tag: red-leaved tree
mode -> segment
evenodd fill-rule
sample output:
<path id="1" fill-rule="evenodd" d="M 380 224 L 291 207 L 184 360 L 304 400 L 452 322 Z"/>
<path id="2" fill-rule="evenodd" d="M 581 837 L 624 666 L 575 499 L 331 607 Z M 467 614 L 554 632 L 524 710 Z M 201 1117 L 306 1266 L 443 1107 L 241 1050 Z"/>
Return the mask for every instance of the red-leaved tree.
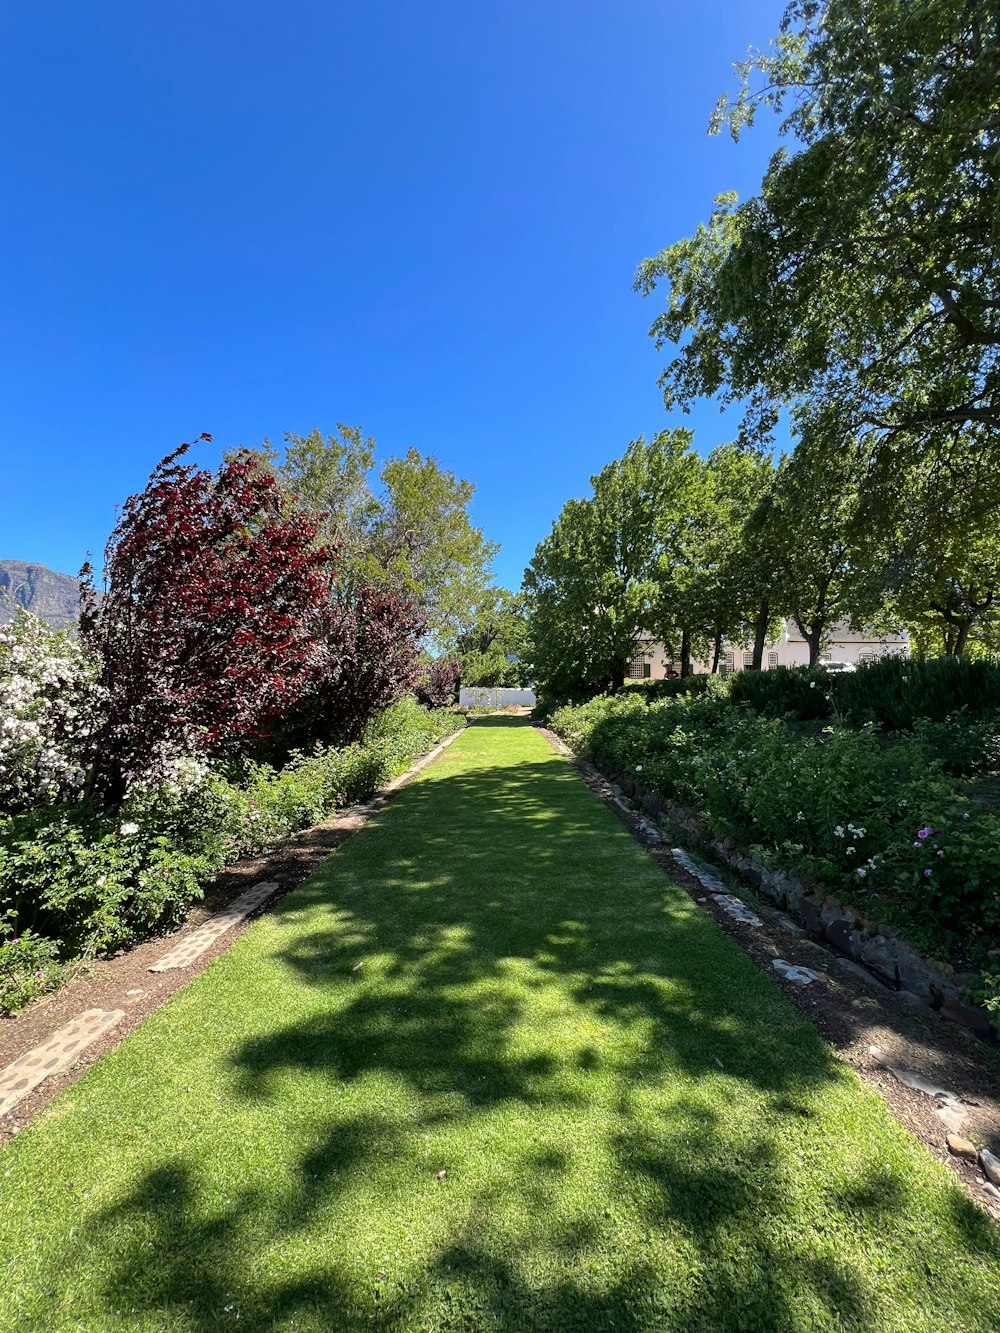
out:
<path id="1" fill-rule="evenodd" d="M 419 702 L 429 708 L 445 707 L 457 702 L 461 668 L 459 661 L 446 658 L 439 658 L 431 661 L 422 674 L 416 685 L 415 693 Z"/>
<path id="2" fill-rule="evenodd" d="M 420 671 L 419 644 L 427 626 L 418 608 L 392 591 L 356 583 L 348 595 L 326 604 L 317 627 L 317 650 L 310 667 L 310 688 L 278 728 L 273 758 L 293 747 L 303 748 L 314 741 L 341 744 L 359 739 L 367 723 L 415 685 Z"/>
<path id="3" fill-rule="evenodd" d="M 309 687 L 316 648 L 313 630 L 328 600 L 335 551 L 316 545 L 317 520 L 297 510 L 271 474 L 244 451 L 230 456 L 215 473 L 178 461 L 190 446 L 184 445 L 158 464 L 143 492 L 128 499 L 106 549 L 103 597 L 98 605 L 91 571 L 85 566 L 81 618 L 81 636 L 97 662 L 106 700 L 106 720 L 97 745 L 95 784 L 110 801 L 120 800 L 130 781 L 179 753 L 217 754 L 230 751 L 286 712 Z"/>

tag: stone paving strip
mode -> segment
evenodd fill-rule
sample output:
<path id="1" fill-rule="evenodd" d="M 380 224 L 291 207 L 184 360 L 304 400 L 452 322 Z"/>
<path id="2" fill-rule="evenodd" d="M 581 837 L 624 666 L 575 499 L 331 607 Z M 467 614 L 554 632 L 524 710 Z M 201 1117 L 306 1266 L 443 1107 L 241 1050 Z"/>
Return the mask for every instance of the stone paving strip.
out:
<path id="1" fill-rule="evenodd" d="M 149 972 L 160 972 L 187 967 L 203 954 L 218 938 L 241 922 L 276 892 L 279 887 L 278 882 L 261 882 L 251 887 L 235 899 L 223 910 L 210 918 L 177 944 L 149 968 Z"/>
<path id="2" fill-rule="evenodd" d="M 0 1073 L 0 1116 L 5 1115 L 50 1075 L 63 1072 L 71 1066 L 82 1051 L 119 1022 L 125 1016 L 123 1009 L 105 1010 L 96 1009 L 87 1010 L 60 1028 L 43 1044 L 25 1053 Z"/>

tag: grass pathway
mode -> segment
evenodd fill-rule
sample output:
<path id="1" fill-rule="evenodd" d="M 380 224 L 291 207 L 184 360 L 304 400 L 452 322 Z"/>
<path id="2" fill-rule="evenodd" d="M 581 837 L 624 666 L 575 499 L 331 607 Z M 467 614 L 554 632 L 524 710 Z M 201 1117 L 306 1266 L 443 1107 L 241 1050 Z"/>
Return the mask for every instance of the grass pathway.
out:
<path id="1" fill-rule="evenodd" d="M 1000 1239 L 996 1230 L 705 915 L 670 883 L 538 735 L 517 720 L 481 720 L 319 872 L 62 1097 L 0 1156 L 0 1330 L 29 1330 L 390 1330 L 553 1331 L 983 1330 L 1000 1328 Z"/>

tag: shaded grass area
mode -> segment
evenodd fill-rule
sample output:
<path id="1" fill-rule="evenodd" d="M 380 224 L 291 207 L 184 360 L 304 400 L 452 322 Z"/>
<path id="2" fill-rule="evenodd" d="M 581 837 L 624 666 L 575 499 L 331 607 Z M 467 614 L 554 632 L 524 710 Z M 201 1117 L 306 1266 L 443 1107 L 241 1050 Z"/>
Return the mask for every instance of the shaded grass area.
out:
<path id="1" fill-rule="evenodd" d="M 0 1158 L 0 1326 L 4 1329 L 169 1330 L 626 1330 L 992 1330 L 1000 1325 L 999 1233 L 709 920 L 667 880 L 545 742 L 518 719 L 482 718 L 317 874 L 64 1096 Z"/>

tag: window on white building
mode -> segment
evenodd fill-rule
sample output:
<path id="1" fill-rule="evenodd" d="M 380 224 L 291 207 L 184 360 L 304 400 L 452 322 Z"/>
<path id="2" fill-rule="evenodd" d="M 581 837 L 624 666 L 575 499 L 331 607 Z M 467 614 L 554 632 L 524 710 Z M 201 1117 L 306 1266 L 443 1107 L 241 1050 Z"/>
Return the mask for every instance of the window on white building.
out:
<path id="1" fill-rule="evenodd" d="M 778 653 L 774 651 L 768 652 L 768 669 L 775 669 L 778 665 Z"/>
<path id="2" fill-rule="evenodd" d="M 873 651 L 863 651 L 859 653 L 858 661 L 862 664 L 873 663 L 878 659 L 878 654 Z"/>
<path id="3" fill-rule="evenodd" d="M 645 658 L 643 654 L 640 653 L 633 656 L 629 666 L 628 675 L 630 679 L 649 679 L 651 673 L 650 664 Z"/>
<path id="4" fill-rule="evenodd" d="M 753 651 L 747 651 L 743 653 L 743 668 L 751 668 L 753 665 Z"/>

